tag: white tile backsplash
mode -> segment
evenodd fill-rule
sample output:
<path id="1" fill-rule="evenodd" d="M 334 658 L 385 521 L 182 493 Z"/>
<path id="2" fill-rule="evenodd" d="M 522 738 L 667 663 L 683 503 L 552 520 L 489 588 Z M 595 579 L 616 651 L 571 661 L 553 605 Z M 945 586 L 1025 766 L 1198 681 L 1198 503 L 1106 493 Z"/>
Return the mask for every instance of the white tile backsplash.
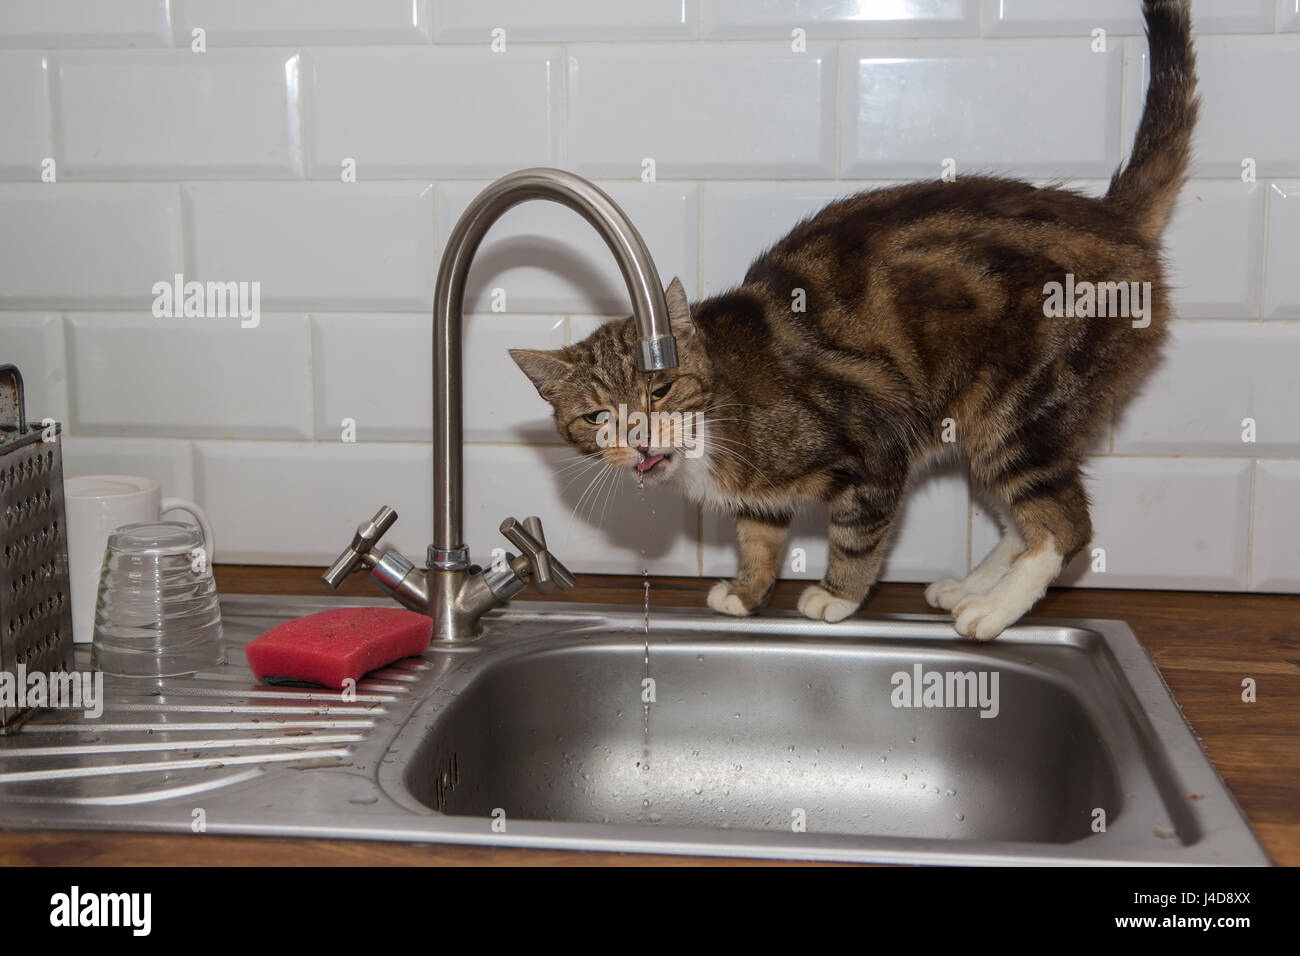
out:
<path id="1" fill-rule="evenodd" d="M 571 168 L 582 175 L 617 178 L 641 178 L 645 159 L 653 159 L 658 179 L 828 177 L 834 175 L 834 104 L 836 96 L 836 51 L 832 44 L 811 42 L 804 53 L 793 53 L 788 45 L 770 43 L 667 45 L 579 45 L 568 47 L 568 157 Z"/>
<path id="2" fill-rule="evenodd" d="M 741 283 L 749 266 L 759 253 L 777 241 L 802 219 L 818 211 L 836 198 L 856 190 L 853 184 L 826 181 L 796 183 L 708 183 L 702 188 L 700 233 L 703 295 L 713 295 Z"/>
<path id="3" fill-rule="evenodd" d="M 421 562 L 430 534 L 432 297 L 438 257 L 462 210 L 495 175 L 528 165 L 560 166 L 598 180 L 646 238 L 664 284 L 679 275 L 692 299 L 738 284 L 752 260 L 798 221 L 843 194 L 937 174 L 950 156 L 960 176 L 985 171 L 1077 183 L 1099 196 L 1129 147 L 1142 105 L 1148 59 L 1136 0 L 654 0 L 613 4 L 599 0 L 373 0 L 3 0 L 0 12 L 0 354 L 25 371 L 29 414 L 62 420 L 69 473 L 119 471 L 157 476 L 171 494 L 193 494 L 212 511 L 224 561 L 324 564 L 384 502 L 403 515 L 389 538 Z M 1107 548 L 1107 572 L 1069 572 L 1083 586 L 1299 590 L 1300 406 L 1294 362 L 1300 343 L 1300 126 L 1290 120 L 1300 79 L 1299 0 L 1193 0 L 1203 105 L 1194 169 L 1168 233 L 1167 256 L 1178 318 L 1166 360 L 1093 451 L 1095 546 Z M 555 431 L 548 408 L 506 355 L 508 347 L 554 348 L 629 310 L 624 282 L 602 240 L 572 211 L 531 202 L 507 212 L 486 236 L 469 281 L 465 335 L 466 535 L 478 561 L 490 560 L 504 515 L 540 514 L 556 551 L 576 570 L 728 575 L 736 562 L 732 523 L 659 492 L 642 500 L 629 480 L 592 487 Z M 996 534 L 954 469 L 917 483 L 883 575 L 909 582 L 962 573 L 992 545 Z M 183 280 L 259 283 L 261 320 L 153 318 L 154 285 Z M 805 547 L 809 580 L 825 570 L 825 513 L 797 518 L 791 547 Z M 1246 417 L 1255 419 L 1256 442 L 1241 442 Z M 1242 181 L 1244 158 L 1253 159 L 1256 182 Z M 356 420 L 355 442 L 344 441 L 343 419 Z M 207 52 L 192 50 L 194 29 L 202 28 Z"/>
<path id="4" fill-rule="evenodd" d="M 310 334 L 306 316 L 262 314 L 257 325 L 244 328 L 240 318 L 165 318 L 127 313 L 71 313 L 67 318 L 70 389 L 70 426 L 75 434 L 110 436 L 311 439 L 312 433 Z"/>
<path id="5" fill-rule="evenodd" d="M 430 43 L 429 0 L 368 0 L 364 4 L 351 0 L 239 0 L 170 0 L 177 47 L 189 47 L 195 28 L 202 28 L 210 47 L 301 44 L 371 44 Z"/>
<path id="6" fill-rule="evenodd" d="M 1300 124 L 1282 119 L 1295 113 L 1294 90 L 1300 86 L 1300 36 L 1201 36 L 1196 43 L 1198 87 L 1202 102 L 1194 144 L 1192 176 L 1241 180 L 1244 160 L 1253 160 L 1255 178 L 1300 176 Z M 1126 143 L 1131 143 L 1140 115 L 1140 108 L 1149 73 L 1149 58 L 1144 44 L 1136 40 L 1131 48 L 1126 95 Z"/>
<path id="7" fill-rule="evenodd" d="M 1271 183 L 1268 194 L 1268 223 L 1266 277 L 1264 288 L 1264 316 L 1270 318 L 1300 318 L 1300 180 Z"/>
<path id="8" fill-rule="evenodd" d="M 351 539 L 358 525 L 368 520 L 386 503 L 397 511 L 399 520 L 383 539 L 422 565 L 432 523 L 432 456 L 429 444 L 397 444 L 358 442 L 195 441 L 195 500 L 204 507 L 214 528 L 223 561 L 282 564 L 330 564 Z"/>
<path id="9" fill-rule="evenodd" d="M 341 309 L 407 311 L 432 308 L 435 273 L 432 183 L 348 183 L 234 184 L 208 183 L 188 184 L 183 187 L 188 256 L 186 263 L 187 276 L 200 281 L 260 281 L 263 308 L 286 310 Z"/>
<path id="10" fill-rule="evenodd" d="M 1093 53 L 1084 41 L 1046 39 L 1030 41 L 1015 40 L 921 41 L 901 50 L 896 43 L 873 41 L 842 45 L 840 177 L 870 178 L 937 178 L 946 159 L 954 159 L 957 175 L 994 172 L 1033 177 L 1076 177 L 1109 176 L 1119 159 L 1122 46 L 1114 43 L 1103 53 Z M 1035 82 L 1024 82 L 1030 72 Z"/>
<path id="11" fill-rule="evenodd" d="M 103 47 L 162 47 L 170 45 L 168 0 L 114 0 L 110 3 L 99 0 L 6 0 L 0 7 L 0 47 L 48 48 Z"/>
<path id="12" fill-rule="evenodd" d="M 488 312 L 503 302 L 505 312 L 544 313 L 627 314 L 630 310 L 628 291 L 613 256 L 601 238 L 577 213 L 551 202 L 525 203 L 505 212 L 485 237 L 470 272 L 465 297 L 467 311 Z M 601 182 L 601 186 L 624 211 L 648 246 L 665 287 L 677 275 L 692 296 L 697 288 L 698 187 L 693 184 Z M 488 183 L 446 183 L 438 187 L 438 242 L 441 249 L 467 206 Z"/>
<path id="13" fill-rule="evenodd" d="M 558 102 L 562 58 L 558 47 L 520 47 L 506 54 L 494 54 L 486 48 L 392 49 L 381 58 L 364 48 L 321 49 L 307 54 L 304 71 L 306 82 L 307 169 L 309 177 L 339 180 L 344 159 L 354 160 L 356 179 L 496 176 L 522 167 L 559 165 L 560 112 Z M 473 95 L 430 95 L 430 91 L 451 91 L 458 88 L 473 90 Z"/>
<path id="14" fill-rule="evenodd" d="M 65 477 L 104 474 L 123 474 L 144 476 L 159 481 L 164 496 L 194 499 L 194 472 L 192 443 L 188 440 L 109 437 L 65 436 L 62 443 Z"/>
<path id="15" fill-rule="evenodd" d="M 1251 589 L 1260 591 L 1300 592 L 1300 461 L 1259 460 L 1256 464 L 1254 485 L 1253 528 L 1253 547 L 1251 557 Z"/>
<path id="16" fill-rule="evenodd" d="M 68 422 L 68 375 L 62 315 L 52 313 L 0 312 L 0 364 L 15 364 L 23 375 L 26 415 L 30 423 L 52 418 L 63 423 Z"/>
<path id="17" fill-rule="evenodd" d="M 201 55 L 186 51 L 130 52 L 63 52 L 52 55 L 53 82 L 58 111 L 58 133 L 63 174 L 78 179 L 284 178 L 300 176 L 302 153 L 298 104 L 300 63 L 296 50 L 212 50 Z"/>
<path id="18" fill-rule="evenodd" d="M 1163 361 L 1138 396 L 1119 416 L 1114 438 L 1114 452 L 1123 454 L 1200 455 L 1243 457 L 1300 455 L 1300 376 L 1295 373 L 1300 352 L 1300 324 L 1284 323 L 1252 328 L 1245 335 L 1237 322 L 1176 322 Z M 1247 417 L 1255 422 L 1253 443 L 1243 439 Z"/>
<path id="19" fill-rule="evenodd" d="M 312 357 L 316 402 L 316 437 L 322 441 L 338 441 L 345 430 L 344 419 L 352 419 L 356 441 L 432 441 L 432 324 L 429 314 L 373 314 L 357 315 L 313 315 Z M 477 314 L 467 317 L 463 340 L 464 440 L 472 442 L 559 442 L 548 408 L 508 355 L 509 348 L 557 349 L 565 344 L 566 319 L 561 316 L 532 316 L 509 314 Z M 376 388 L 373 379 L 355 374 L 358 368 L 385 369 L 383 387 Z"/>
<path id="20" fill-rule="evenodd" d="M 1264 221 L 1267 185 L 1259 182 L 1192 180 L 1185 186 L 1166 233 L 1167 273 L 1177 314 L 1184 318 L 1259 318 L 1263 261 Z"/>
<path id="21" fill-rule="evenodd" d="M 1300 31 L 1300 0 L 1277 0 L 1277 30 L 1282 31 Z"/>
<path id="22" fill-rule="evenodd" d="M 1070 586 L 1148 588 L 1183 590 L 1244 590 L 1246 583 L 1252 462 L 1220 459 L 1112 457 L 1091 459 L 1087 467 L 1087 485 L 1093 504 L 1093 540 L 1068 567 L 1058 583 Z M 1094 571 L 1095 549 L 1104 549 L 1105 572 Z M 971 553 L 978 558 L 988 549 Z"/>
<path id="23" fill-rule="evenodd" d="M 904 37 L 947 36 L 973 36 L 978 34 L 980 21 L 978 0 L 891 0 L 887 2 L 864 2 L 860 0 L 765 0 L 759 4 L 752 0 L 701 0 L 705 36 L 720 38 L 768 38 L 790 35 L 793 29 L 803 29 L 809 38 L 877 36 Z"/>
<path id="24" fill-rule="evenodd" d="M 179 191 L 175 185 L 162 184 L 0 183 L 0 308 L 151 308 L 153 284 L 180 271 L 182 258 Z"/>
<path id="25" fill-rule="evenodd" d="M 44 159 L 53 156 L 46 56 L 33 52 L 0 52 L 0 89 L 5 92 L 0 98 L 0 126 L 6 133 L 0 140 L 0 179 L 40 181 Z"/>
<path id="26" fill-rule="evenodd" d="M 639 0 L 635 2 L 611 3 L 606 0 L 567 0 L 563 3 L 540 4 L 532 0 L 476 0 L 472 4 L 459 0 L 432 0 L 434 7 L 435 39 L 441 41 L 489 44 L 495 30 L 503 31 L 507 50 L 511 43 L 531 41 L 655 40 L 681 40 L 696 37 L 699 17 L 698 0 Z"/>
<path id="27" fill-rule="evenodd" d="M 1102 29 L 1108 34 L 1142 34 L 1141 4 L 1131 0 L 1019 0 L 983 0 L 984 34 L 991 36 L 1053 36 L 1082 38 L 1083 43 L 1091 43 L 1093 30 Z"/>

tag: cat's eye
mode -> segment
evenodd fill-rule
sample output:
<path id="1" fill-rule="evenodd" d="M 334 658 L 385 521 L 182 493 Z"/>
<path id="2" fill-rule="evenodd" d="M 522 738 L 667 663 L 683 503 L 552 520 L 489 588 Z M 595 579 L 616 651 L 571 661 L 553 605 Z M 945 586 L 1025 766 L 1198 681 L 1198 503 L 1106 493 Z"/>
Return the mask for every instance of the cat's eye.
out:
<path id="1" fill-rule="evenodd" d="M 665 397 L 672 387 L 673 382 L 669 382 L 653 390 L 651 394 L 654 399 L 661 399 Z"/>
<path id="2" fill-rule="evenodd" d="M 582 416 L 584 420 L 591 424 L 596 425 L 604 424 L 610 420 L 612 414 L 607 410 L 601 410 L 587 413 Z"/>

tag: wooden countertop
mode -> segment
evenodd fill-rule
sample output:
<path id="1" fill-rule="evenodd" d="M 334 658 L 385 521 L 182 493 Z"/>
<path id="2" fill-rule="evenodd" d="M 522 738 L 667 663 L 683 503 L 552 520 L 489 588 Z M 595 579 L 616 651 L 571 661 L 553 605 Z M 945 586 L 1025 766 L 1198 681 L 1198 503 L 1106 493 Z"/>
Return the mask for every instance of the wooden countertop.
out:
<path id="1" fill-rule="evenodd" d="M 1072 589 L 1055 589 L 1035 608 L 1034 616 L 1058 618 L 1105 618 L 1126 620 L 1153 660 L 1275 863 L 1300 866 L 1300 596 Z M 773 865 L 759 861 L 342 840 L 314 840 L 66 831 L 0 831 L 0 864 L 9 865 L 624 865 Z M 216 579 L 221 593 L 322 594 L 318 568 L 216 566 Z M 640 577 L 583 575 L 577 589 L 551 599 L 587 603 L 641 603 L 643 594 Z M 922 599 L 922 585 L 883 584 L 864 606 L 865 613 L 932 613 Z M 657 605 L 702 606 L 712 579 L 654 578 L 653 599 Z M 772 606 L 791 609 L 803 583 L 781 582 Z M 374 597 L 378 592 L 358 574 L 343 585 L 342 594 Z M 1241 680 L 1247 676 L 1256 679 L 1257 702 L 1241 701 Z"/>

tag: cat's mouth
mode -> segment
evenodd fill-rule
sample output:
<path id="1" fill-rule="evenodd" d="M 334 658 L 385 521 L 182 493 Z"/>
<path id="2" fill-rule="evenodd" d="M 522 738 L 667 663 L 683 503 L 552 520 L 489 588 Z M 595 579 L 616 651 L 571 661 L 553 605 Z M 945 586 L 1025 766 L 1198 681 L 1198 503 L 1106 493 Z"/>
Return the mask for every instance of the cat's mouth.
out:
<path id="1" fill-rule="evenodd" d="M 672 456 L 666 453 L 659 453 L 647 455 L 643 453 L 634 466 L 637 471 L 643 476 L 656 475 L 666 471 Z"/>

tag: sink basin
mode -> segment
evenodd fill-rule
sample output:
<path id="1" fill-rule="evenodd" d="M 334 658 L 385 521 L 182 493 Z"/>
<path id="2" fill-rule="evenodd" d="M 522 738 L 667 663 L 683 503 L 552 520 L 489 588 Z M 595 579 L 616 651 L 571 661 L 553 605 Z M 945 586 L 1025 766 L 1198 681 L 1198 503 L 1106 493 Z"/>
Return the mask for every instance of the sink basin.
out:
<path id="1" fill-rule="evenodd" d="M 486 637 L 470 645 L 432 650 L 367 677 L 353 701 L 329 691 L 255 685 L 237 646 L 281 620 L 357 600 L 225 596 L 222 605 L 233 663 L 191 678 L 137 681 L 108 678 L 103 717 L 48 711 L 0 742 L 0 826 L 192 831 L 200 814 L 206 831 L 583 849 L 890 862 L 979 863 L 1268 863 L 1268 859 L 1126 624 L 1102 621 L 1030 622 L 984 646 L 956 639 L 947 617 L 879 616 L 830 625 L 782 615 L 740 620 L 676 608 L 652 611 L 648 636 L 639 609 L 521 603 L 488 615 Z"/>

